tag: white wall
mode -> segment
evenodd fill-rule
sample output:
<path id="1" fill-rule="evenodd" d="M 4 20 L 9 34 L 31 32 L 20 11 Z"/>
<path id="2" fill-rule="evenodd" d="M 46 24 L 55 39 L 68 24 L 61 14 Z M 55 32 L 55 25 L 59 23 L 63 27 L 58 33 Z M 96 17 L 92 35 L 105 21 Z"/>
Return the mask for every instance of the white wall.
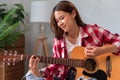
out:
<path id="1" fill-rule="evenodd" d="M 120 22 L 119 24 L 120 18 L 120 0 L 77 0 L 76 3 L 77 8 L 78 8 L 81 15 L 81 16 L 85 22 L 90 23 L 96 23 L 101 26 L 109 30 L 114 33 L 120 33 Z"/>

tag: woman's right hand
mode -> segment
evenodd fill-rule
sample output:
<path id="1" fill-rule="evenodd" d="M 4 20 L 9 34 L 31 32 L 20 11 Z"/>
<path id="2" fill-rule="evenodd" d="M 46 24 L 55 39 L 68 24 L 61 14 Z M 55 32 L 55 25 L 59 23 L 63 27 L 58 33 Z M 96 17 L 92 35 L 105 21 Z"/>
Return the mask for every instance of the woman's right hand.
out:
<path id="1" fill-rule="evenodd" d="M 38 65 L 39 65 L 40 58 L 38 57 L 35 58 L 35 55 L 32 55 L 29 60 L 29 66 L 30 70 L 34 76 L 39 77 L 42 75 L 40 74 Z"/>

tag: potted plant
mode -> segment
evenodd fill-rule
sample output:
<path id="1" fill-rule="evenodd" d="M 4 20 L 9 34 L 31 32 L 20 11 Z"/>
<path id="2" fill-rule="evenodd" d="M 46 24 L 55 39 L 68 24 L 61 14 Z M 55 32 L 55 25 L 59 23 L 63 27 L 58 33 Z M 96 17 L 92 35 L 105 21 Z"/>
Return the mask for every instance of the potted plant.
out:
<path id="1" fill-rule="evenodd" d="M 21 22 L 24 26 L 24 21 L 23 21 L 25 17 L 26 13 L 24 10 L 24 8 L 22 4 L 14 4 L 14 6 L 10 9 L 7 8 L 7 4 L 0 4 L 0 48 L 5 49 L 8 47 L 6 46 L 14 46 L 14 45 L 17 41 L 22 33 L 23 31 L 24 33 L 25 28 L 22 30 L 17 30 L 19 27 Z"/>

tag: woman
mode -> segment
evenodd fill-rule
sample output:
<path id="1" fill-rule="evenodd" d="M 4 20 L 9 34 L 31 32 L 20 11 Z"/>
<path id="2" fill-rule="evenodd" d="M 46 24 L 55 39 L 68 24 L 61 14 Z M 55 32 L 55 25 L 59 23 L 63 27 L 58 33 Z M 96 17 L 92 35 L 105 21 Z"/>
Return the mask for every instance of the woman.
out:
<path id="1" fill-rule="evenodd" d="M 70 54 L 70 53 L 75 46 L 84 46 L 85 48 L 85 54 L 88 56 L 98 56 L 103 54 L 107 52 L 112 52 L 116 54 L 119 54 L 120 50 L 120 36 L 117 34 L 113 34 L 107 30 L 104 29 L 95 24 L 91 25 L 92 24 L 85 24 L 81 19 L 77 9 L 76 8 L 70 1 L 64 1 L 66 0 L 62 1 L 61 1 L 55 6 L 51 15 L 51 28 L 55 35 L 53 47 L 53 57 L 60 58 L 69 58 Z M 39 60 L 40 60 L 39 58 L 33 59 L 34 55 L 30 58 L 29 63 L 30 70 L 26 75 L 26 79 L 29 80 L 40 80 L 44 79 L 51 80 L 55 80 L 56 78 L 59 80 L 66 80 L 68 77 L 68 67 L 63 65 L 58 65 L 54 64 L 47 67 L 43 72 L 44 74 L 41 75 L 38 68 Z M 111 45 L 104 47 L 101 46 L 105 44 L 111 44 Z M 42 77 L 44 76 L 44 78 Z"/>

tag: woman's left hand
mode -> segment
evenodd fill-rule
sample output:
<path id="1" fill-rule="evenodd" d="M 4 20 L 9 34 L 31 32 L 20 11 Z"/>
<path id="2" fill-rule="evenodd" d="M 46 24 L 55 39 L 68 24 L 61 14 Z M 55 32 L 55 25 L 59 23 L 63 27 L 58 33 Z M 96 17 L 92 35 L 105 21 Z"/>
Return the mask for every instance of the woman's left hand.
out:
<path id="1" fill-rule="evenodd" d="M 37 57 L 35 59 L 35 55 L 32 55 L 30 59 L 29 60 L 29 66 L 30 70 L 32 73 L 34 75 L 38 77 L 42 76 L 41 75 L 39 71 L 39 67 L 38 67 L 40 59 L 41 58 Z"/>

